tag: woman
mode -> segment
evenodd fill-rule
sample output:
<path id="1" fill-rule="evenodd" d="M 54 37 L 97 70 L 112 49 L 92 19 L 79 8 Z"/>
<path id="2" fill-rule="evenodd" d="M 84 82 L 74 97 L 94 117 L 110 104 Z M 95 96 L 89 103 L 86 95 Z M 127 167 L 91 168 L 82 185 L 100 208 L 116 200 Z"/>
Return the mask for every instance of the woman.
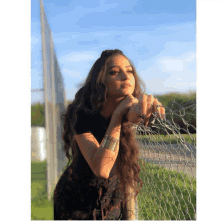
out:
<path id="1" fill-rule="evenodd" d="M 144 118 L 144 125 L 147 125 L 151 114 L 157 110 L 160 114 L 164 114 L 164 108 L 155 106 L 161 104 L 151 96 L 144 95 L 140 85 L 140 81 L 133 64 L 119 49 L 103 51 L 100 58 L 96 61 L 91 69 L 84 85 L 76 94 L 74 101 L 70 104 L 64 117 L 64 130 L 63 137 L 65 144 L 65 151 L 69 161 L 68 166 L 59 180 L 54 191 L 54 219 L 72 220 L 85 219 L 83 220 L 95 219 L 110 220 L 129 219 L 126 209 L 130 194 L 128 190 L 133 189 L 136 197 L 142 185 L 142 182 L 139 177 L 140 167 L 138 163 L 138 155 L 139 153 L 134 131 L 131 127 L 133 123 L 138 124 Z M 138 188 L 137 183 L 141 186 Z"/>

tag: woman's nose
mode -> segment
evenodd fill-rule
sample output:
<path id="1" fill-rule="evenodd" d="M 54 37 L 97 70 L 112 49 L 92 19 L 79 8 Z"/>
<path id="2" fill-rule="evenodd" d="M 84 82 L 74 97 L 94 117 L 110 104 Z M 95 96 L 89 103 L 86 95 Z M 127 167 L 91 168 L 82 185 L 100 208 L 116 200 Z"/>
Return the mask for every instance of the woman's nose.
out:
<path id="1" fill-rule="evenodd" d="M 121 73 L 121 77 L 123 80 L 128 78 L 128 74 L 124 71 L 122 69 Z"/>

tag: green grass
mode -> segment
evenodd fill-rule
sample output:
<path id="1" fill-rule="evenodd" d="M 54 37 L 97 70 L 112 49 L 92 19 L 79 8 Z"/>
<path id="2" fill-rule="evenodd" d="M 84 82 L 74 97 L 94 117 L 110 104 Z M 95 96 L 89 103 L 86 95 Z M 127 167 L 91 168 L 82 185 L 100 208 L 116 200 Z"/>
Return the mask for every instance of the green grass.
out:
<path id="1" fill-rule="evenodd" d="M 148 142 L 162 142 L 174 144 L 180 143 L 181 145 L 181 139 L 184 138 L 183 142 L 185 142 L 185 141 L 191 144 L 196 145 L 196 134 L 191 134 L 192 138 L 187 134 L 176 135 L 176 136 L 172 134 L 168 136 L 168 135 L 137 135 L 137 138 L 139 138 L 143 139 Z"/>
<path id="2" fill-rule="evenodd" d="M 47 165 L 46 161 L 42 162 L 32 162 L 31 165 L 31 220 L 53 220 L 53 202 L 48 200 L 47 197 Z"/>
<path id="3" fill-rule="evenodd" d="M 139 220 L 157 220 L 194 219 L 194 209 L 196 209 L 196 180 L 193 178 L 182 173 L 176 172 L 172 172 L 166 169 L 153 164 L 147 163 L 143 166 L 140 159 L 141 170 L 140 177 L 143 182 L 142 188 L 138 195 L 139 213 Z M 47 186 L 46 174 L 47 166 L 46 161 L 42 162 L 31 162 L 31 220 L 53 220 L 53 202 L 47 200 L 46 184 Z M 189 204 L 191 200 L 192 204 Z M 187 212 L 187 207 L 189 211 Z"/>
<path id="4" fill-rule="evenodd" d="M 158 166 L 154 164 L 144 162 L 143 166 L 140 159 L 141 170 L 140 177 L 143 182 L 142 188 L 138 195 L 139 215 L 139 220 L 183 220 L 194 219 L 196 207 L 196 179 L 183 173 L 178 172 L 169 170 Z"/>

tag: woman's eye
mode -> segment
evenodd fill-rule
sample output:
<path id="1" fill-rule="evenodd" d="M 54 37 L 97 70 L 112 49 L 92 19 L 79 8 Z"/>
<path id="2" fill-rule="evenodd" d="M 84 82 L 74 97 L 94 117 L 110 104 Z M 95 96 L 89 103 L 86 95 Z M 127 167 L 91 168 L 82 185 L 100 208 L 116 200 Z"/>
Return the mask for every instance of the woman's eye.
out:
<path id="1" fill-rule="evenodd" d="M 116 71 L 111 71 L 110 74 L 112 75 L 114 75 L 118 72 Z"/>
<path id="2" fill-rule="evenodd" d="M 110 74 L 112 75 L 114 75 L 120 72 L 117 71 L 111 71 Z M 133 73 L 131 74 L 135 73 L 131 70 L 132 71 L 126 71 L 129 73 Z"/>

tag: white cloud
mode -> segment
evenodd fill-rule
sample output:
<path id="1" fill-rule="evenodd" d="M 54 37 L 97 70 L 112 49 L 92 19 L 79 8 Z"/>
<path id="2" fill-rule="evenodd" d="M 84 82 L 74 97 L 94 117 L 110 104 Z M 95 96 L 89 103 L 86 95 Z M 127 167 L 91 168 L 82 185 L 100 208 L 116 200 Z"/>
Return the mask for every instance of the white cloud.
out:
<path id="1" fill-rule="evenodd" d="M 160 59 L 158 59 L 162 66 L 162 71 L 165 72 L 169 72 L 172 74 L 174 70 L 175 74 L 177 72 L 187 71 L 188 70 L 188 66 L 192 64 L 192 63 L 195 64 L 196 62 L 196 56 L 195 52 L 187 52 L 182 55 L 178 56 L 167 57 L 163 57 Z"/>
<path id="2" fill-rule="evenodd" d="M 196 72 L 195 68 L 188 68 L 196 65 L 196 55 L 194 51 L 190 51 L 178 56 L 172 56 L 168 57 L 166 56 L 154 57 L 149 60 L 143 61 L 139 61 L 137 69 L 142 70 L 140 73 L 141 78 L 145 81 L 147 92 L 154 93 L 162 93 L 174 91 L 180 91 L 182 92 L 190 90 L 195 90 L 196 86 Z"/>
<path id="3" fill-rule="evenodd" d="M 164 84 L 164 80 L 160 78 L 152 78 L 154 79 L 145 80 L 146 88 L 146 93 L 150 94 L 153 93 L 153 94 L 156 93 L 163 93 L 167 91 L 169 91 L 170 88 L 169 87 L 167 88 Z"/>
<path id="4" fill-rule="evenodd" d="M 191 62 L 192 62 L 196 60 L 196 55 L 197 54 L 193 53 L 192 54 L 188 56 L 188 58 L 184 61 Z"/>
<path id="5" fill-rule="evenodd" d="M 172 92 L 185 92 L 196 89 L 196 83 L 188 83 L 190 82 L 182 83 L 177 83 L 172 80 L 174 79 L 170 79 L 164 80 L 159 78 L 155 78 L 153 79 L 145 80 L 146 88 L 146 93 L 151 94 L 158 94 Z"/>
<path id="6" fill-rule="evenodd" d="M 183 67 L 184 65 L 182 60 L 174 59 L 166 58 L 168 59 L 164 59 L 160 62 L 162 63 L 163 71 L 183 71 Z"/>
<path id="7" fill-rule="evenodd" d="M 191 85 L 188 83 L 176 83 L 177 86 L 187 85 Z"/>

